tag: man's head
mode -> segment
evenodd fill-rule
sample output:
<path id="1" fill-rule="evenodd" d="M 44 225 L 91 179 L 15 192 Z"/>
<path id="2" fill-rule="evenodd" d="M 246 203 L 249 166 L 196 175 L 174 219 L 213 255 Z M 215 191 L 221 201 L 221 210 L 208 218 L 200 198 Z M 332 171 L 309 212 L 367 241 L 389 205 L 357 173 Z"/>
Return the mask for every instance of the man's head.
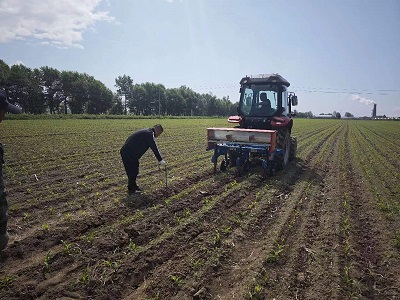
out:
<path id="1" fill-rule="evenodd" d="M 267 98 L 267 94 L 263 92 L 264 93 L 260 93 L 260 100 L 263 102 L 269 100 Z"/>
<path id="2" fill-rule="evenodd" d="M 267 98 L 267 94 L 263 92 L 264 93 L 260 93 L 260 99 L 262 103 L 263 106 L 265 107 L 265 106 L 269 108 L 271 107 L 271 103 L 269 99 Z"/>
<path id="3" fill-rule="evenodd" d="M 158 137 L 163 131 L 163 127 L 159 124 L 155 125 L 153 128 L 155 137 Z"/>
<path id="4" fill-rule="evenodd" d="M 5 91 L 4 90 L 0 90 L 0 123 L 3 119 L 4 121 L 5 113 L 8 112 L 16 114 L 21 113 L 21 109 L 18 107 L 13 105 L 7 101 L 7 95 Z"/>

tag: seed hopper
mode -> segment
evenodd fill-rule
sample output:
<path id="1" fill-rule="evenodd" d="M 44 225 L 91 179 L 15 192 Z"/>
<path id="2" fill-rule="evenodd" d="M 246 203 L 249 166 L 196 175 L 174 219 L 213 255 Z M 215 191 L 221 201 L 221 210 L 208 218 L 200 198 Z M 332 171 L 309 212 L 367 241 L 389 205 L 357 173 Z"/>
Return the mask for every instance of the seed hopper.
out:
<path id="1" fill-rule="evenodd" d="M 240 176 L 249 168 L 251 157 L 257 157 L 261 162 L 263 176 L 272 175 L 278 167 L 275 157 L 283 155 L 283 150 L 276 147 L 276 142 L 277 130 L 248 129 L 234 128 L 207 128 L 207 150 L 215 150 L 211 160 L 214 164 L 214 172 L 217 172 L 218 158 L 222 155 L 224 157 L 220 165 L 220 170 L 224 171 L 231 166 L 236 166 Z"/>

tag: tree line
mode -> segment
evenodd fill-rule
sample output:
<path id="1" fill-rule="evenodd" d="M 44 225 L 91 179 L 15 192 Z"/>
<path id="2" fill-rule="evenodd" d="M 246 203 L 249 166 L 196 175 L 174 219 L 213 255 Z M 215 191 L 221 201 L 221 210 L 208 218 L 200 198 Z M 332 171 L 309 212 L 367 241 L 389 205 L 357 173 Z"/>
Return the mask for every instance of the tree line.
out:
<path id="1" fill-rule="evenodd" d="M 340 112 L 333 111 L 335 112 L 332 113 L 322 113 L 317 116 L 312 113 L 312 111 L 304 112 L 299 112 L 296 110 L 294 110 L 294 113 L 296 117 L 301 118 L 332 118 L 341 119 L 342 116 L 341 116 Z M 345 115 L 343 115 L 347 118 L 353 118 L 354 116 L 353 114 L 349 112 L 345 112 Z"/>
<path id="2" fill-rule="evenodd" d="M 177 88 L 167 88 L 163 85 L 148 82 L 139 84 L 134 82 L 129 75 L 118 76 L 115 80 L 116 93 L 114 93 L 100 81 L 87 74 L 74 71 L 62 71 L 46 66 L 32 69 L 20 64 L 9 66 L 0 59 L 0 88 L 6 90 L 10 102 L 21 107 L 24 113 L 37 114 L 131 114 L 147 116 L 152 115 L 191 116 L 227 116 L 236 113 L 237 104 L 230 102 L 228 97 L 218 98 L 211 94 L 200 94 L 185 86 Z"/>

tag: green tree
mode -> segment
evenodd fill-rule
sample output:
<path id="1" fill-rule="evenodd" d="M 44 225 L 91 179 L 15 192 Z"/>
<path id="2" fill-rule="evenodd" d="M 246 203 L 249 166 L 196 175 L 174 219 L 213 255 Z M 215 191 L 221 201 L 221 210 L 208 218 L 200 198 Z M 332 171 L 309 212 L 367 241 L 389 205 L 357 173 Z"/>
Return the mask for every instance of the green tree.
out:
<path id="1" fill-rule="evenodd" d="M 171 115 L 176 115 L 176 116 L 185 114 L 184 113 L 185 104 L 185 100 L 182 95 L 179 89 L 175 88 L 171 88 L 173 89 L 167 89 L 166 94 L 166 114 Z"/>
<path id="2" fill-rule="evenodd" d="M 113 96 L 112 91 L 107 88 L 103 83 L 97 80 L 93 77 L 87 77 L 88 89 L 87 91 L 88 95 L 88 100 L 86 110 L 87 113 L 92 114 L 99 114 L 106 113 L 112 106 Z"/>
<path id="3" fill-rule="evenodd" d="M 113 96 L 112 105 L 110 112 L 112 114 L 116 115 L 120 115 L 124 114 L 124 109 L 121 98 L 118 94 L 114 94 Z"/>
<path id="4" fill-rule="evenodd" d="M 178 91 L 184 100 L 185 98 L 185 107 L 180 108 L 182 109 L 180 114 L 189 115 L 196 115 L 197 113 L 198 104 L 199 98 L 197 94 L 192 90 L 189 88 L 185 86 L 181 86 L 178 90 Z"/>
<path id="5" fill-rule="evenodd" d="M 7 90 L 8 96 L 11 102 L 18 105 L 22 108 L 23 112 L 29 112 L 28 109 L 29 109 L 28 102 L 32 100 L 29 96 L 30 92 L 31 92 L 30 88 L 31 86 L 30 81 L 32 77 L 32 70 L 21 64 L 11 66 L 9 76 Z"/>
<path id="6" fill-rule="evenodd" d="M 42 114 L 46 112 L 46 102 L 43 91 L 43 87 L 40 83 L 41 78 L 39 69 L 34 69 L 29 75 L 30 79 L 28 85 L 28 95 L 26 108 L 26 112 L 34 114 Z"/>
<path id="7" fill-rule="evenodd" d="M 345 115 L 345 117 L 351 118 L 355 116 L 349 112 L 346 112 Z"/>
<path id="8" fill-rule="evenodd" d="M 138 115 L 143 115 L 145 106 L 146 106 L 147 97 L 146 90 L 143 85 L 139 84 L 135 84 L 133 87 L 133 99 L 132 99 L 128 102 L 128 106 L 131 112 Z"/>
<path id="9" fill-rule="evenodd" d="M 341 114 L 338 112 L 334 111 L 332 114 L 333 119 L 334 118 L 341 119 Z"/>
<path id="10" fill-rule="evenodd" d="M 82 113 L 83 109 L 83 103 L 86 101 L 82 101 L 79 94 L 83 92 L 83 88 L 82 84 L 78 84 L 80 75 L 78 72 L 68 71 L 61 71 L 61 77 L 63 89 L 63 94 L 61 97 L 62 101 L 64 104 L 64 111 L 66 115 L 69 107 L 70 111 L 71 109 L 71 113 Z"/>
<path id="11" fill-rule="evenodd" d="M 10 67 L 2 60 L 0 60 L 0 88 L 6 88 L 8 85 L 9 79 Z"/>
<path id="12" fill-rule="evenodd" d="M 157 85 L 153 83 L 147 82 L 143 84 L 142 85 L 146 92 L 145 94 L 145 98 L 143 102 L 143 112 L 142 110 L 143 115 L 154 115 L 158 114 L 160 103 L 159 98 L 161 98 L 161 91 Z"/>
<path id="13" fill-rule="evenodd" d="M 61 77 L 61 73 L 56 69 L 45 66 L 39 69 L 40 83 L 43 87 L 43 92 L 50 114 L 59 113 L 59 106 L 62 100 L 61 94 L 63 94 L 62 82 Z"/>
<path id="14" fill-rule="evenodd" d="M 120 76 L 115 79 L 115 86 L 117 89 L 117 95 L 122 98 L 124 99 L 123 105 L 124 109 L 124 114 L 127 114 L 128 103 L 132 101 L 133 99 L 133 81 L 130 76 L 125 75 L 121 76 Z"/>

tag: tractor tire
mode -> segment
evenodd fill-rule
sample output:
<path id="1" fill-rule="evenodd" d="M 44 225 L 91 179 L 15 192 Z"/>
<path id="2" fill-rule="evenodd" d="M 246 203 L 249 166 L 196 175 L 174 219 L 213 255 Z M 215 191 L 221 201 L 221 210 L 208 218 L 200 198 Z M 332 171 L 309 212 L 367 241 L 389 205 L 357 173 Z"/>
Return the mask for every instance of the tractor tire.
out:
<path id="1" fill-rule="evenodd" d="M 235 151 L 231 150 L 229 150 L 228 153 L 228 158 L 227 167 L 235 167 L 236 165 L 236 160 L 238 156 L 238 155 Z"/>
<path id="2" fill-rule="evenodd" d="M 290 148 L 289 161 L 291 161 L 295 159 L 297 154 L 297 138 L 295 137 L 290 137 Z"/>
<path id="3" fill-rule="evenodd" d="M 226 160 L 225 159 L 221 162 L 220 169 L 222 171 L 226 171 L 228 166 L 228 164 Z"/>
<path id="4" fill-rule="evenodd" d="M 290 153 L 291 140 L 290 139 L 290 133 L 288 129 L 287 128 L 283 128 L 278 131 L 277 140 L 277 148 L 279 148 L 283 150 L 283 154 L 282 155 L 278 155 L 275 157 L 278 171 L 279 170 L 281 170 L 285 168 L 289 161 Z"/>

